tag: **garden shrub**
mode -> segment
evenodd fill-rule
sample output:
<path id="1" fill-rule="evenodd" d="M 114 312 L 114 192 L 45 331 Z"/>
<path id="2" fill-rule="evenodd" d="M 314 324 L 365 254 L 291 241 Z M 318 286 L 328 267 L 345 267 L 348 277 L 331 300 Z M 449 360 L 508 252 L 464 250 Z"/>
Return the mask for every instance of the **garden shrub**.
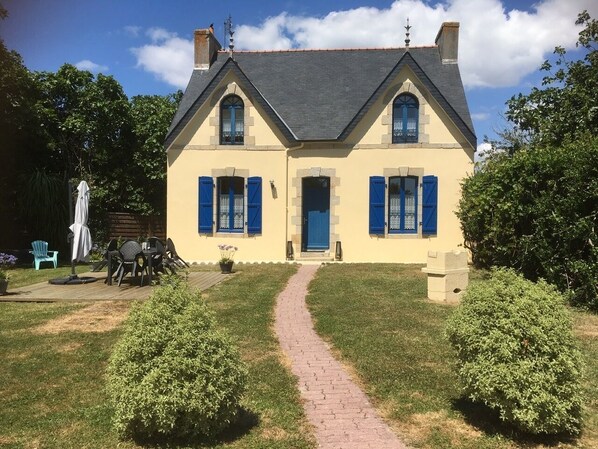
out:
<path id="1" fill-rule="evenodd" d="M 535 434 L 578 433 L 581 427 L 581 381 L 582 359 L 572 333 L 572 319 L 561 294 L 543 280 L 533 283 L 509 269 L 494 269 L 489 280 L 472 284 L 465 294 L 462 302 L 447 322 L 446 334 L 457 355 L 458 374 L 464 386 L 465 395 L 471 400 L 484 403 L 499 412 L 501 420 L 512 424 L 524 431 Z"/>
<path id="2" fill-rule="evenodd" d="M 482 269 L 497 266 L 514 268 L 530 280 L 542 278 L 555 285 L 563 292 L 568 292 L 573 304 L 598 310 L 598 137 L 591 136 L 556 148 L 529 148 L 510 156 L 505 153 L 493 156 L 462 184 L 462 196 L 457 213 L 460 220 L 466 247 L 471 250 L 474 264 Z"/>
<path id="3" fill-rule="evenodd" d="M 171 277 L 155 290 L 149 299 L 144 303 L 133 307 L 125 326 L 124 334 L 115 347 L 108 366 L 107 379 L 108 390 L 115 412 L 114 419 L 115 427 L 121 436 L 137 436 L 146 437 L 163 436 L 185 438 L 200 436 L 212 437 L 221 431 L 233 421 L 238 410 L 240 399 L 245 389 L 247 372 L 238 352 L 224 332 L 217 329 L 214 317 L 198 293 L 191 290 L 185 281 Z"/>

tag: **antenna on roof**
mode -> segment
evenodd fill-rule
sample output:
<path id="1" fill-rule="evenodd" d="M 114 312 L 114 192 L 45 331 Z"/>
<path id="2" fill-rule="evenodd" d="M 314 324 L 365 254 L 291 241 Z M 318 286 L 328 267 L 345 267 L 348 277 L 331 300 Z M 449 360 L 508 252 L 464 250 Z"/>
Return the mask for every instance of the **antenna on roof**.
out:
<path id="1" fill-rule="evenodd" d="M 234 34 L 231 14 L 230 16 L 230 13 L 228 18 L 224 23 L 224 44 L 228 38 L 229 42 L 229 54 L 232 59 L 234 47 L 234 40 L 233 36 Z"/>
<path id="2" fill-rule="evenodd" d="M 409 24 L 409 18 L 407 18 L 407 26 L 403 27 L 406 29 L 405 48 L 409 48 L 410 40 L 409 35 L 410 37 L 410 31 L 411 27 Z"/>

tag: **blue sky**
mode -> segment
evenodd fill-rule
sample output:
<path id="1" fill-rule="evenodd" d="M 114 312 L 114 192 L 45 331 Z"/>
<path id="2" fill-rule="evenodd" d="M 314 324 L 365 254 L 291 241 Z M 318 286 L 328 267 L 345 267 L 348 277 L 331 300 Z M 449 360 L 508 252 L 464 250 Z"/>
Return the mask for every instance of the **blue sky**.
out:
<path id="1" fill-rule="evenodd" d="M 501 116 L 505 101 L 516 93 L 525 92 L 540 82 L 542 75 L 536 70 L 558 44 L 574 52 L 578 30 L 574 25 L 578 12 L 586 8 L 593 17 L 598 17 L 598 3 L 594 0 L 546 0 L 534 2 L 527 0 L 447 0 L 443 2 L 415 0 L 279 0 L 170 0 L 0 0 L 9 12 L 9 17 L 0 23 L 0 36 L 8 47 L 21 53 L 28 69 L 54 71 L 67 62 L 92 71 L 113 75 L 121 84 L 129 96 L 140 94 L 167 94 L 185 86 L 192 69 L 192 30 L 214 24 L 216 36 L 222 41 L 224 21 L 231 13 L 235 30 L 236 49 L 395 47 L 404 45 L 405 19 L 409 17 L 411 26 L 411 46 L 432 45 L 442 21 L 460 21 L 459 63 L 479 143 L 485 135 L 494 136 L 494 130 L 505 126 Z"/>

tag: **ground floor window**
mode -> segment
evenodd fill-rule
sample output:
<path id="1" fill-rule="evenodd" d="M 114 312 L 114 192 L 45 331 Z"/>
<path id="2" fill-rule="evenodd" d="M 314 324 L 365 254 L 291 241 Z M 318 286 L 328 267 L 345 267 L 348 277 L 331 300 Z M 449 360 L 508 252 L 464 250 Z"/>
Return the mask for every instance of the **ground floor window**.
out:
<path id="1" fill-rule="evenodd" d="M 388 207 L 389 233 L 417 233 L 417 195 L 418 181 L 417 177 L 389 177 L 388 196 Z"/>
<path id="2" fill-rule="evenodd" d="M 421 231 L 421 235 L 436 235 L 438 227 L 438 178 L 433 175 L 427 175 L 420 178 L 416 176 L 369 176 L 369 235 L 384 236 L 388 234 L 417 234 Z"/>
<path id="3" fill-rule="evenodd" d="M 243 232 L 244 228 L 244 179 L 240 177 L 219 177 L 218 182 L 218 231 L 233 232 Z"/>
<path id="4" fill-rule="evenodd" d="M 200 234 L 213 234 L 215 226 L 216 232 L 245 233 L 254 235 L 262 233 L 262 177 L 253 177 L 223 176 L 215 178 L 201 175 L 198 179 L 198 230 Z"/>

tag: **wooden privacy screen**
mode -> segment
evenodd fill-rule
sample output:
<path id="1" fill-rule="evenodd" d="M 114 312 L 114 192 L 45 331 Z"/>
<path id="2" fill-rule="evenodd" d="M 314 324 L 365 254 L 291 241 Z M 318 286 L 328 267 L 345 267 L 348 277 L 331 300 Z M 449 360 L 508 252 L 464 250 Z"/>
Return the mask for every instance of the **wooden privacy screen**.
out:
<path id="1" fill-rule="evenodd" d="M 139 237 L 147 237 L 154 236 L 166 241 L 166 220 L 164 216 L 145 216 L 137 214 L 112 212 L 108 213 L 109 225 L 109 238 L 117 238 L 119 237 L 137 239 Z"/>

